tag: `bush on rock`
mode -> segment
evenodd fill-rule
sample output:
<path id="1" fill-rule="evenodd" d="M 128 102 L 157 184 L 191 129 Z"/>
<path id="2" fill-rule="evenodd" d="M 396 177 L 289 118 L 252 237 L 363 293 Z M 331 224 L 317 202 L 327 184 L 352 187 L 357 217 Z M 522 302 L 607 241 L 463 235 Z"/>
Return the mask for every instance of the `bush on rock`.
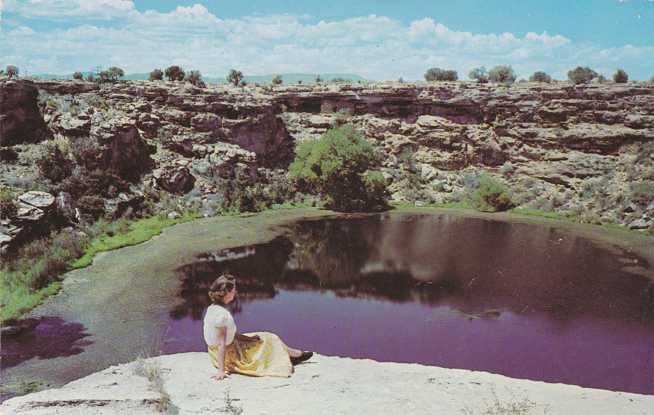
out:
<path id="1" fill-rule="evenodd" d="M 514 205 L 508 189 L 503 183 L 495 179 L 484 173 L 474 178 L 468 186 L 468 197 L 471 204 L 475 209 L 484 212 L 497 212 L 511 209 Z"/>
<path id="2" fill-rule="evenodd" d="M 389 195 L 386 186 L 386 180 L 380 172 L 375 170 L 379 162 L 379 158 L 371 144 L 350 124 L 326 131 L 318 140 L 305 142 L 298 147 L 296 158 L 289 168 L 289 177 L 293 180 L 300 191 L 321 195 L 325 198 L 327 207 L 339 211 L 378 211 L 386 208 Z"/>

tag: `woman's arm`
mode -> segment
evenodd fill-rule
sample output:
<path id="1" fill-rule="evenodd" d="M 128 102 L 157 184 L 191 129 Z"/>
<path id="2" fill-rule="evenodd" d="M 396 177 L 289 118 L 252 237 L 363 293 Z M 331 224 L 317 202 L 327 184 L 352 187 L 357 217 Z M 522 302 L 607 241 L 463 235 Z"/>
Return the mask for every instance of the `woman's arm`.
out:
<path id="1" fill-rule="evenodd" d="M 225 369 L 224 362 L 225 362 L 226 340 L 226 327 L 220 327 L 216 328 L 219 348 L 217 354 L 217 365 L 218 373 L 212 376 L 212 379 L 221 380 L 225 378 L 228 374 Z"/>
<path id="2" fill-rule="evenodd" d="M 248 342 L 256 342 L 260 340 L 259 336 L 255 335 L 256 336 L 247 336 L 240 333 L 236 332 L 234 338 L 239 341 Z"/>

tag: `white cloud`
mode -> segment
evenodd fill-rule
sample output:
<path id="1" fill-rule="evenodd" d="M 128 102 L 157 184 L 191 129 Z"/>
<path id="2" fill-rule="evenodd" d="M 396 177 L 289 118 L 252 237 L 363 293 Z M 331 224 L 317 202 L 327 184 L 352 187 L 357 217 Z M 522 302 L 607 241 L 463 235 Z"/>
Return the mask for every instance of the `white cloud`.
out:
<path id="1" fill-rule="evenodd" d="M 114 17 L 123 16 L 128 13 L 135 11 L 134 3 L 130 0 L 5 0 L 3 5 L 0 9 L 10 12 L 16 13 L 24 17 L 60 18 L 69 17 L 79 17 L 101 19 L 106 19 Z"/>
<path id="2" fill-rule="evenodd" d="M 31 72 L 70 73 L 96 66 L 120 65 L 128 72 L 144 72 L 175 63 L 191 69 L 200 69 L 205 75 L 222 76 L 233 66 L 249 74 L 288 72 L 344 72 L 357 73 L 373 79 L 419 79 L 427 68 L 435 66 L 457 69 L 462 79 L 475 66 L 491 67 L 497 64 L 511 64 L 521 76 L 525 77 L 537 70 L 544 70 L 562 79 L 569 68 L 579 65 L 590 65 L 602 71 L 612 71 L 619 65 L 649 77 L 645 63 L 654 53 L 654 46 L 627 46 L 605 49 L 587 44 L 579 44 L 559 34 L 529 32 L 521 36 L 511 33 L 476 33 L 455 30 L 428 17 L 405 24 L 388 17 L 375 15 L 332 21 L 309 22 L 305 16 L 274 15 L 226 19 L 221 19 L 199 4 L 187 7 L 180 6 L 169 12 L 137 11 L 130 0 L 112 2 L 111 13 L 99 13 L 110 0 L 25 0 L 31 3 L 47 3 L 53 7 L 47 10 L 54 16 L 75 15 L 77 23 L 68 28 L 34 32 L 27 19 L 12 30 L 0 31 L 0 42 L 6 62 L 28 67 Z M 99 27 L 92 19 L 112 17 L 111 27 Z M 17 13 L 21 11 L 13 0 L 12 10 Z M 63 10 L 63 4 L 80 7 Z"/>

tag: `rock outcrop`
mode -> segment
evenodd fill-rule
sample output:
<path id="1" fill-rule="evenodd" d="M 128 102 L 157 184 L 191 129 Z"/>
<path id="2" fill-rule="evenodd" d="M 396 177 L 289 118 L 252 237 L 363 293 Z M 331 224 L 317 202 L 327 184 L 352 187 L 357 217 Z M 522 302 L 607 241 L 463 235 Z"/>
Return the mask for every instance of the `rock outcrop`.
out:
<path id="1" fill-rule="evenodd" d="M 195 414 L 233 413 L 258 414 L 333 414 L 374 413 L 447 414 L 512 413 L 580 414 L 609 415 L 618 414 L 627 415 L 648 413 L 654 404 L 654 396 L 649 396 L 515 379 L 489 373 L 398 363 L 380 363 L 370 360 L 331 357 L 316 355 L 308 362 L 297 366 L 291 378 L 255 378 L 234 374 L 220 382 L 212 380 L 213 369 L 206 353 L 183 353 L 115 366 L 68 384 L 61 388 L 31 394 L 6 401 L 0 407 L 0 411 L 9 415 L 28 414 L 113 414 L 120 413 L 141 414 L 164 413 Z"/>
<path id="2" fill-rule="evenodd" d="M 440 203 L 458 201 L 471 174 L 482 169 L 508 182 L 518 206 L 573 214 L 591 222 L 613 222 L 644 230 L 654 225 L 654 85 L 638 83 L 576 86 L 565 83 L 521 83 L 509 86 L 460 82 L 421 85 L 382 83 L 375 84 L 257 87 L 211 86 L 205 89 L 182 83 L 133 81 L 99 85 L 85 82 L 55 81 L 12 81 L 0 83 L 0 90 L 6 102 L 9 96 L 15 104 L 2 106 L 2 128 L 13 132 L 4 135 L 3 145 L 25 144 L 50 135 L 79 147 L 85 143 L 96 150 L 90 161 L 98 168 L 110 170 L 132 183 L 156 183 L 162 188 L 180 194 L 193 190 L 204 196 L 216 190 L 215 177 L 223 177 L 239 163 L 250 168 L 285 169 L 293 158 L 296 142 L 315 138 L 334 125 L 352 122 L 384 153 L 383 170 L 395 200 Z M 0 181 L 28 168 L 20 161 L 0 167 Z M 34 134 L 20 134 L 21 128 L 29 118 Z"/>
<path id="3" fill-rule="evenodd" d="M 48 137 L 50 133 L 45 124 L 42 116 L 37 106 L 37 101 L 38 89 L 32 82 L 26 81 L 5 81 L 0 83 L 0 146 L 7 146 L 20 143 L 32 143 L 40 141 Z"/>

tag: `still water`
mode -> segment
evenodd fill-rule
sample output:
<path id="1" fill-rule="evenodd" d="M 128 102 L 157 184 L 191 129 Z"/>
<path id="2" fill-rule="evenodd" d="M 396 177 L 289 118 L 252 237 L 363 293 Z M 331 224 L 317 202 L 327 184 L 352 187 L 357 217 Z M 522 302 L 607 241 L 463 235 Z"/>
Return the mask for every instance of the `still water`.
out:
<path id="1" fill-rule="evenodd" d="M 450 216 L 416 215 L 377 215 L 349 219 L 313 220 L 300 222 L 289 228 L 286 235 L 265 244 L 205 254 L 178 269 L 182 283 L 178 303 L 172 310 L 162 352 L 204 351 L 201 318 L 209 302 L 205 291 L 218 273 L 228 270 L 238 276 L 239 298 L 232 309 L 239 331 L 273 331 L 291 346 L 325 354 L 399 362 L 410 362 L 491 372 L 519 378 L 575 384 L 588 387 L 654 394 L 654 283 L 648 278 L 627 272 L 627 265 L 651 266 L 623 251 L 606 249 L 582 238 L 551 228 Z"/>

